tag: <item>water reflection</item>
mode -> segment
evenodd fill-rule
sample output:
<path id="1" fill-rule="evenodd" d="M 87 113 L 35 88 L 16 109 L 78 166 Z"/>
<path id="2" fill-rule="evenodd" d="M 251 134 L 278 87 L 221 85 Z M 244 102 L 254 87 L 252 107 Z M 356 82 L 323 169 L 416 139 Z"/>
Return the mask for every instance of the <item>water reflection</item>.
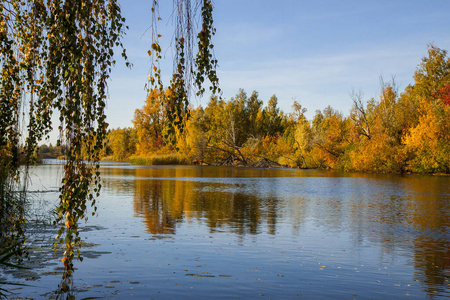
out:
<path id="1" fill-rule="evenodd" d="M 262 234 L 276 235 L 281 224 L 288 224 L 295 235 L 304 234 L 309 229 L 341 235 L 349 235 L 355 249 L 378 246 L 382 249 L 382 259 L 394 260 L 397 255 L 407 256 L 412 260 L 416 271 L 415 278 L 426 284 L 429 293 L 447 293 L 450 276 L 450 177 L 343 174 L 317 171 L 276 170 L 186 167 L 164 168 L 109 167 L 102 170 L 108 193 L 132 195 L 135 215 L 142 218 L 148 232 L 152 234 L 176 234 L 178 224 L 196 221 L 204 225 L 212 232 L 223 231 L 241 236 Z"/>
<path id="2" fill-rule="evenodd" d="M 257 234 L 261 232 L 261 226 L 263 222 L 267 222 L 268 234 L 274 234 L 278 211 L 277 206 L 279 202 L 273 198 L 262 199 L 256 196 L 238 192 L 230 192 L 229 189 L 234 185 L 226 184 L 178 180 L 136 180 L 134 195 L 134 209 L 136 214 L 143 217 L 149 234 L 175 234 L 177 223 L 186 221 L 195 220 L 205 223 L 212 232 L 225 230 L 238 235 L 251 234 Z"/>

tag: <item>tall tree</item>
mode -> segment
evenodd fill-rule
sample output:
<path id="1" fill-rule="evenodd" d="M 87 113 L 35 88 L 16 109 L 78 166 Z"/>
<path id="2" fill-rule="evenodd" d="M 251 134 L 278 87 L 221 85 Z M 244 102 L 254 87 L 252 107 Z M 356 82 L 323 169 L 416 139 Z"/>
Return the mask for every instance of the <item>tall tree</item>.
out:
<path id="1" fill-rule="evenodd" d="M 428 50 L 428 56 L 423 58 L 421 63 L 416 71 L 414 75 L 415 84 L 414 85 L 414 89 L 418 96 L 428 99 L 428 101 L 432 101 L 439 92 L 441 88 L 443 88 L 450 79 L 450 60 L 446 59 L 447 51 L 439 48 L 433 45 L 429 45 Z"/>
<path id="2" fill-rule="evenodd" d="M 267 107 L 264 109 L 263 114 L 266 124 L 266 131 L 269 136 L 275 136 L 276 133 L 282 132 L 282 128 L 281 124 L 282 122 L 283 114 L 278 106 L 278 98 L 274 95 L 273 94 L 269 100 Z"/>
<path id="3" fill-rule="evenodd" d="M 302 161 L 302 165 L 304 168 L 308 168 L 305 157 L 306 157 L 306 152 L 309 151 L 309 147 L 311 139 L 310 134 L 310 125 L 304 114 L 308 111 L 301 104 L 294 100 L 292 118 L 294 119 L 295 125 L 294 139 Z"/>
<path id="4" fill-rule="evenodd" d="M 110 130 L 108 134 L 107 140 L 108 144 L 106 148 L 112 152 L 111 154 L 115 160 L 123 160 L 127 157 L 132 155 L 136 152 L 137 136 L 136 130 L 129 128 L 125 128 L 123 129 L 118 129 Z"/>
<path id="5" fill-rule="evenodd" d="M 163 143 L 163 134 L 164 124 L 166 121 L 166 111 L 164 105 L 164 96 L 166 95 L 160 93 L 159 90 L 153 90 L 148 96 L 144 106 L 142 109 L 136 109 L 133 120 L 132 121 L 137 132 L 139 144 L 138 151 L 140 155 L 146 155 L 162 147 Z"/>
<path id="6" fill-rule="evenodd" d="M 316 115 L 313 120 L 311 129 L 312 135 L 312 142 L 313 146 L 312 153 L 313 158 L 320 167 L 330 168 L 334 169 L 338 167 L 340 157 L 344 152 L 349 143 L 349 121 L 343 117 L 341 113 L 335 110 L 330 105 L 322 111 L 316 111 Z"/>
<path id="7" fill-rule="evenodd" d="M 424 58 L 415 73 L 415 84 L 410 87 L 408 97 L 416 99 L 416 115 L 418 117 L 405 132 L 404 141 L 407 153 L 411 156 L 410 169 L 416 172 L 441 172 L 450 173 L 450 140 L 449 136 L 450 128 L 450 108 L 448 100 L 450 81 L 450 60 L 447 56 L 447 51 L 443 50 L 431 45 L 428 50 L 428 57 Z"/>
<path id="8" fill-rule="evenodd" d="M 358 133 L 359 134 L 366 137 L 368 139 L 372 139 L 374 121 L 375 117 L 374 109 L 375 105 L 373 98 L 367 103 L 367 108 L 363 102 L 363 92 L 357 92 L 353 91 L 350 96 L 352 97 L 353 105 L 350 114 L 350 118 L 357 129 Z"/>
<path id="9" fill-rule="evenodd" d="M 262 111 L 263 101 L 258 98 L 259 96 L 257 92 L 253 91 L 250 97 L 248 98 L 246 106 L 248 124 L 247 131 L 250 137 L 257 138 L 261 139 L 262 135 Z"/>

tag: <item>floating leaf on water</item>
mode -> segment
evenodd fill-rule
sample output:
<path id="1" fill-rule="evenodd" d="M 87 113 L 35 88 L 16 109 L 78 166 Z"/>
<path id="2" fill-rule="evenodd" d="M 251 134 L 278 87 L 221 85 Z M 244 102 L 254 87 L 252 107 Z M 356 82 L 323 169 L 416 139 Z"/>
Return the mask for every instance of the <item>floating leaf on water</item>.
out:
<path id="1" fill-rule="evenodd" d="M 215 277 L 215 275 L 202 274 L 188 273 L 186 274 L 185 275 L 185 276 L 196 277 Z"/>
<path id="2" fill-rule="evenodd" d="M 43 276 L 47 276 L 58 275 L 62 275 L 63 273 L 64 272 L 59 272 L 53 271 L 55 272 L 47 272 L 40 274 Z"/>

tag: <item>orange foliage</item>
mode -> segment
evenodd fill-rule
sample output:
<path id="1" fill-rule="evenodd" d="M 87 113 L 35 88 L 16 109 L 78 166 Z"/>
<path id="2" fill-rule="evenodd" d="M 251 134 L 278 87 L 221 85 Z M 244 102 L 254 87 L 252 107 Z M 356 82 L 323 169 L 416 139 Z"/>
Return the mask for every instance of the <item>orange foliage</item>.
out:
<path id="1" fill-rule="evenodd" d="M 159 149 L 164 145 L 163 138 L 163 134 L 165 115 L 165 110 L 163 100 L 163 96 L 161 96 L 159 91 L 153 90 L 148 96 L 142 109 L 136 109 L 133 121 L 134 127 L 137 130 L 138 142 L 137 152 L 141 155 L 147 155 Z"/>
<path id="2" fill-rule="evenodd" d="M 373 98 L 364 103 L 360 95 L 354 95 L 354 105 L 348 118 L 329 106 L 323 110 L 319 110 L 311 121 L 306 120 L 304 107 L 295 102 L 293 114 L 284 114 L 278 107 L 278 100 L 274 95 L 264 109 L 256 91 L 249 98 L 243 90 L 228 101 L 213 96 L 205 109 L 200 107 L 192 111 L 192 116 L 186 124 L 185 130 L 176 132 L 177 147 L 164 146 L 168 142 L 166 126 L 170 121 L 165 112 L 164 105 L 164 97 L 172 98 L 171 91 L 166 91 L 164 95 L 155 90 L 149 95 L 143 108 L 136 111 L 133 122 L 138 141 L 137 154 L 146 155 L 150 152 L 174 151 L 198 163 L 222 163 L 233 164 L 235 160 L 244 165 L 250 165 L 263 157 L 275 162 L 297 166 L 329 168 L 351 171 L 386 172 L 450 172 L 450 61 L 446 57 L 446 52 L 430 45 L 427 58 L 423 59 L 414 77 L 415 83 L 407 87 L 403 93 L 399 93 L 394 81 L 387 83 L 382 82 L 382 92 L 378 101 Z M 114 153 L 126 153 L 131 150 L 124 150 L 125 140 L 118 137 L 110 143 Z"/>
<path id="3" fill-rule="evenodd" d="M 448 105 L 442 106 L 424 101 L 422 103 L 422 113 L 419 119 L 418 125 L 410 129 L 404 139 L 404 143 L 407 149 L 413 156 L 411 170 L 417 172 L 450 172 L 450 108 Z"/>

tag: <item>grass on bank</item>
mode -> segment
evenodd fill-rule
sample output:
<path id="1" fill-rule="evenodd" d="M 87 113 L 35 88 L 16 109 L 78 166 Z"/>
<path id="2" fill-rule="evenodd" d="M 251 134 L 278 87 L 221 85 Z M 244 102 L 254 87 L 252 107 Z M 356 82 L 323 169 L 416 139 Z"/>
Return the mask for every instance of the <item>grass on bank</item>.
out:
<path id="1" fill-rule="evenodd" d="M 121 161 L 129 163 L 135 165 L 187 165 L 191 163 L 184 157 L 176 153 L 170 153 L 168 154 L 155 154 L 147 156 L 131 156 L 124 159 L 121 159 L 117 157 L 111 156 L 103 158 L 103 160 L 114 161 Z"/>

